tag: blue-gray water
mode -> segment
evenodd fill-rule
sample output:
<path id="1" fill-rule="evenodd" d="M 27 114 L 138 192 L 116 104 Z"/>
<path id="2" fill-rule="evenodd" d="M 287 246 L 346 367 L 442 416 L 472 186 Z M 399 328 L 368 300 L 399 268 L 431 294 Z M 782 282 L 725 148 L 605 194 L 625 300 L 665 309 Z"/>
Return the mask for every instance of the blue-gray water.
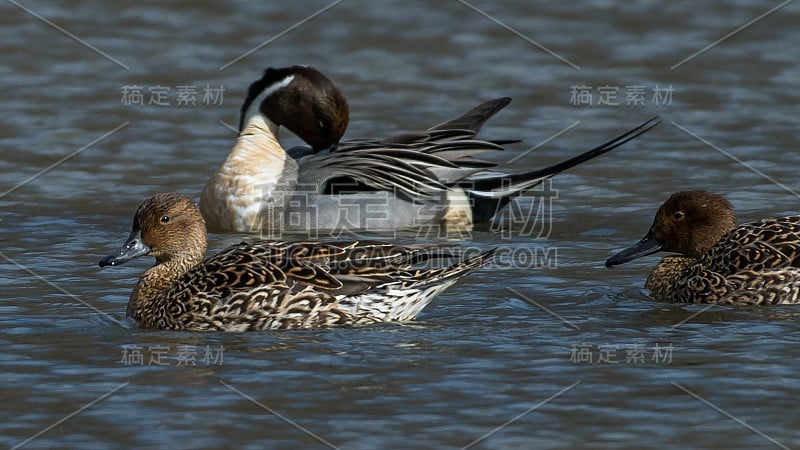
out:
<path id="1" fill-rule="evenodd" d="M 398 448 L 713 448 L 800 447 L 799 309 L 705 307 L 654 303 L 641 288 L 654 256 L 609 271 L 601 264 L 606 257 L 643 236 L 660 201 L 681 188 L 705 188 L 727 195 L 743 220 L 798 211 L 800 60 L 799 6 L 791 2 L 692 58 L 686 59 L 779 4 L 775 2 L 608 2 L 342 2 L 302 23 L 329 2 L 173 2 L 167 5 L 36 0 L 0 5 L 2 109 L 0 160 L 1 252 L 0 341 L 0 444 L 25 448 L 325 448 L 327 444 L 345 449 Z M 171 333 L 120 327 L 130 289 L 148 260 L 100 271 L 95 262 L 123 242 L 138 202 L 154 192 L 176 190 L 197 198 L 204 182 L 225 156 L 235 135 L 221 123 L 235 124 L 244 91 L 266 66 L 313 64 L 335 79 L 349 96 L 353 119 L 346 138 L 373 137 L 437 124 L 488 98 L 509 95 L 515 100 L 485 128 L 484 137 L 523 139 L 495 160 L 516 170 L 535 168 L 588 148 L 659 113 L 665 123 L 638 140 L 556 178 L 545 238 L 478 230 L 462 244 L 547 254 L 550 268 L 490 267 L 467 278 L 436 299 L 414 324 L 348 329 L 240 334 Z M 212 250 L 243 236 L 211 234 Z M 572 95 L 584 90 L 593 96 L 581 104 Z M 554 135 L 558 136 L 513 162 L 508 162 Z"/>

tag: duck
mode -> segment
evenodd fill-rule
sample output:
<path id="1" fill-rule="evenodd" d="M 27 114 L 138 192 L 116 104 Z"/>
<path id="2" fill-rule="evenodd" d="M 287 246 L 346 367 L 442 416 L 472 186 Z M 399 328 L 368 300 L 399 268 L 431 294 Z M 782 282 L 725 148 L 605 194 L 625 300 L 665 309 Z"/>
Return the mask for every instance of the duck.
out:
<path id="1" fill-rule="evenodd" d="M 495 249 L 477 251 L 465 257 L 447 244 L 414 244 L 405 246 L 376 241 L 353 241 L 343 242 L 254 240 L 233 245 L 207 257 L 207 228 L 196 204 L 187 196 L 174 192 L 153 195 L 142 202 L 135 213 L 130 234 L 120 249 L 99 261 L 99 267 L 118 266 L 132 259 L 147 256 L 155 258 L 155 264 L 142 274 L 131 293 L 126 314 L 142 327 L 166 330 L 216 331 L 246 331 L 362 325 L 413 320 L 435 297 L 460 279 L 491 262 Z M 450 265 L 436 263 L 441 259 L 458 259 Z"/>
<path id="2" fill-rule="evenodd" d="M 794 304 L 800 302 L 800 215 L 769 218 L 737 225 L 735 211 L 724 196 L 704 190 L 689 190 L 673 193 L 658 209 L 650 229 L 638 243 L 610 257 L 604 264 L 609 268 L 661 251 L 675 254 L 665 256 L 648 275 L 645 285 L 655 299 L 674 302 L 740 305 L 761 305 Z"/>
<path id="3" fill-rule="evenodd" d="M 540 184 L 554 175 L 612 150 L 647 132 L 661 121 L 656 117 L 584 153 L 545 168 L 526 172 L 506 174 L 495 169 L 496 164 L 475 157 L 480 154 L 503 150 L 503 146 L 518 140 L 481 140 L 476 137 L 483 124 L 510 103 L 511 99 L 506 97 L 486 101 L 455 118 L 422 131 L 404 133 L 382 139 L 341 140 L 349 123 L 349 105 L 343 92 L 330 78 L 312 66 L 291 66 L 279 68 L 266 68 L 262 77 L 251 84 L 241 109 L 236 142 L 224 161 L 204 186 L 200 199 L 200 210 L 210 230 L 259 233 L 328 231 L 389 231 L 433 226 L 467 230 L 474 224 L 488 221 L 514 198 Z M 284 149 L 278 132 L 283 126 L 309 145 Z"/>

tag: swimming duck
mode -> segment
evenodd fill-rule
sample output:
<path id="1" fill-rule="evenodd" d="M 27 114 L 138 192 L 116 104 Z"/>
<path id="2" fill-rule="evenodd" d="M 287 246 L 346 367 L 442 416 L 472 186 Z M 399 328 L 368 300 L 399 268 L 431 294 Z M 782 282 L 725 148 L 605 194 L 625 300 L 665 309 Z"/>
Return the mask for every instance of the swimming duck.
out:
<path id="1" fill-rule="evenodd" d="M 650 230 L 637 244 L 609 258 L 606 262 L 608 268 L 660 251 L 673 252 L 679 254 L 664 257 L 648 276 L 645 286 L 656 299 L 689 303 L 768 304 L 792 304 L 800 302 L 800 216 L 773 218 L 738 225 L 732 205 L 721 195 L 702 190 L 692 190 L 674 193 L 658 210 Z"/>
<path id="2" fill-rule="evenodd" d="M 556 174 L 609 151 L 650 130 L 660 121 L 655 118 L 587 152 L 552 166 L 525 173 L 505 174 L 491 169 L 496 164 L 475 158 L 479 154 L 503 149 L 502 145 L 515 141 L 486 141 L 475 138 L 484 123 L 509 103 L 511 98 L 500 98 L 485 102 L 456 118 L 421 132 L 407 133 L 381 140 L 357 140 L 340 142 L 349 122 L 349 107 L 345 96 L 335 83 L 312 66 L 268 68 L 262 78 L 252 83 L 240 112 L 239 135 L 233 148 L 222 165 L 209 179 L 201 194 L 200 209 L 210 229 L 246 232 L 302 231 L 318 230 L 379 231 L 416 228 L 433 225 L 449 228 L 463 228 L 489 220 L 512 199 Z M 310 148 L 284 149 L 279 140 L 279 129 L 282 125 L 309 144 Z"/>
<path id="3" fill-rule="evenodd" d="M 431 300 L 462 277 L 486 264 L 495 250 L 485 251 L 445 267 L 419 266 L 439 258 L 452 258 L 458 256 L 445 246 L 431 244 L 406 246 L 377 242 L 293 242 L 265 241 L 243 242 L 204 258 L 207 246 L 207 232 L 203 218 L 191 198 L 175 193 L 161 193 L 146 199 L 136 210 L 131 233 L 119 251 L 99 261 L 100 267 L 120 265 L 136 257 L 153 256 L 157 262 L 141 276 L 130 297 L 126 313 L 144 327 L 177 330 L 196 330 L 241 331 L 369 324 L 413 320 Z"/>

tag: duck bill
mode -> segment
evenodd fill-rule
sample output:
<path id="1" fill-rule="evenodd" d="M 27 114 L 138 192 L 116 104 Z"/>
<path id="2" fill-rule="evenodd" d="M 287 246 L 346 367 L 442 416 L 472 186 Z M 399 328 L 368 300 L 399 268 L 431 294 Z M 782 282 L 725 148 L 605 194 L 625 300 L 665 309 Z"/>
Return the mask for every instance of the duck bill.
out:
<path id="1" fill-rule="evenodd" d="M 141 230 L 133 230 L 119 251 L 114 254 L 107 256 L 102 259 L 98 263 L 100 267 L 113 266 L 121 265 L 130 260 L 141 256 L 145 256 L 150 253 L 151 249 L 141 241 Z"/>
<path id="2" fill-rule="evenodd" d="M 651 229 L 637 244 L 622 251 L 606 260 L 605 265 L 608 268 L 631 261 L 638 258 L 656 253 L 662 250 L 663 246 L 655 237 L 653 230 Z"/>

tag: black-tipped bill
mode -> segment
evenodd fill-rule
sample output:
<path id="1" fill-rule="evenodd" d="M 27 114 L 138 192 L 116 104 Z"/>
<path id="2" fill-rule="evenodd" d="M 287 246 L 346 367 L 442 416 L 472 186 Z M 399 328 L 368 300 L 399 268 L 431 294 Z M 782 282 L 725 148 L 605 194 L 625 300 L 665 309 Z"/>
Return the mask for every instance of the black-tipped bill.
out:
<path id="1" fill-rule="evenodd" d="M 651 229 L 637 244 L 620 252 L 606 260 L 605 265 L 608 268 L 631 261 L 638 258 L 656 253 L 662 250 L 663 246 L 655 237 L 653 230 Z"/>
<path id="2" fill-rule="evenodd" d="M 151 250 L 148 246 L 143 243 L 141 239 L 141 234 L 140 230 L 133 230 L 124 244 L 117 253 L 107 256 L 102 259 L 98 263 L 100 267 L 113 266 L 120 265 L 132 259 L 149 254 Z"/>

